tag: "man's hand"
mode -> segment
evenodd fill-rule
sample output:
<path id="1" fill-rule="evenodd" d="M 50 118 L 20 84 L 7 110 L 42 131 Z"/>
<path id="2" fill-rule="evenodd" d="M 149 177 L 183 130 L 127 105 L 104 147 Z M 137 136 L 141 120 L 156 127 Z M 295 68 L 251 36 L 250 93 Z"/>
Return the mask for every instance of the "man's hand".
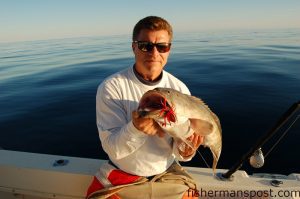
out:
<path id="1" fill-rule="evenodd" d="M 132 114 L 132 121 L 134 126 L 139 130 L 148 135 L 158 135 L 159 137 L 163 137 L 165 133 L 161 127 L 151 118 L 142 118 L 138 115 L 137 111 L 133 111 Z"/>
<path id="2" fill-rule="evenodd" d="M 189 146 L 185 143 L 181 143 L 184 141 L 181 141 L 177 143 L 179 147 L 182 144 L 186 145 L 183 147 L 184 149 L 183 151 L 178 148 L 179 154 L 183 157 L 188 157 L 195 153 L 195 152 L 198 148 L 203 142 L 204 140 L 204 136 L 199 135 L 195 133 L 186 139 L 192 144 L 193 148 Z"/>

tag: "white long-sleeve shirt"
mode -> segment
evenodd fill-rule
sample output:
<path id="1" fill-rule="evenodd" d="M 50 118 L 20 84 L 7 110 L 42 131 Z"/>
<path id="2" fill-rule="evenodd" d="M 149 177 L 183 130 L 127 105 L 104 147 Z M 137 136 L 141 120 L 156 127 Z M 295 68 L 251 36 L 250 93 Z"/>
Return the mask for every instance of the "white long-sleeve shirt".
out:
<path id="1" fill-rule="evenodd" d="M 135 73 L 133 67 L 129 68 L 119 72 L 105 79 L 98 88 L 96 100 L 97 125 L 101 142 L 103 149 L 108 155 L 111 161 L 120 169 L 128 173 L 141 176 L 152 176 L 164 172 L 173 162 L 175 157 L 180 161 L 187 161 L 192 158 L 185 159 L 179 155 L 177 147 L 173 142 L 171 137 L 166 134 L 162 138 L 156 135 L 152 136 L 147 135 L 135 128 L 132 122 L 131 116 L 132 112 L 138 108 L 139 101 L 144 93 L 149 90 L 159 87 L 173 88 L 187 94 L 191 94 L 185 84 L 169 73 L 165 71 L 163 71 L 161 80 L 151 86 L 141 82 Z"/>

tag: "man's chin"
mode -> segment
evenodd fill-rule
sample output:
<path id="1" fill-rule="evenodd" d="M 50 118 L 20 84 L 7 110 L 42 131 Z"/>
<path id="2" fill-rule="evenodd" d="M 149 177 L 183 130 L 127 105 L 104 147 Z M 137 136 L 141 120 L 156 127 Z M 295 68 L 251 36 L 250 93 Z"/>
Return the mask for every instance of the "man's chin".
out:
<path id="1" fill-rule="evenodd" d="M 145 64 L 150 65 L 160 65 L 161 67 L 161 62 L 157 61 L 145 61 Z"/>
<path id="2" fill-rule="evenodd" d="M 145 66 L 149 69 L 151 70 L 152 69 L 158 70 L 156 69 L 160 70 L 162 68 L 163 68 L 161 63 L 159 62 L 145 62 Z"/>

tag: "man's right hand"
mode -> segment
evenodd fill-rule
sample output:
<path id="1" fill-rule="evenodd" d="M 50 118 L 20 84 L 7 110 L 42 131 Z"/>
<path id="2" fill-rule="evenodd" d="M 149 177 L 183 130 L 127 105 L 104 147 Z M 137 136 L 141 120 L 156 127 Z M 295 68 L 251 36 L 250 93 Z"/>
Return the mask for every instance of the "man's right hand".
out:
<path id="1" fill-rule="evenodd" d="M 132 121 L 134 126 L 139 130 L 148 135 L 158 135 L 159 137 L 163 137 L 165 133 L 162 128 L 161 128 L 157 122 L 151 118 L 143 118 L 138 116 L 140 115 L 136 112 L 138 111 L 133 111 L 132 114 Z"/>

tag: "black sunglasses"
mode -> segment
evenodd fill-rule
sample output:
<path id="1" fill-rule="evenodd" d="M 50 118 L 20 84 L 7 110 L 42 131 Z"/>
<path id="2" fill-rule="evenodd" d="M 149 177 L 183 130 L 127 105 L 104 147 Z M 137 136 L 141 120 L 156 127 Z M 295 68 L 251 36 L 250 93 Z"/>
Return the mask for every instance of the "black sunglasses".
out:
<path id="1" fill-rule="evenodd" d="M 161 53 L 165 53 L 169 51 L 171 47 L 171 43 L 165 43 L 167 42 L 161 43 L 155 43 L 144 41 L 133 41 L 133 43 L 137 43 L 139 49 L 144 52 L 151 52 L 153 50 L 154 46 L 155 46 L 158 52 Z"/>

